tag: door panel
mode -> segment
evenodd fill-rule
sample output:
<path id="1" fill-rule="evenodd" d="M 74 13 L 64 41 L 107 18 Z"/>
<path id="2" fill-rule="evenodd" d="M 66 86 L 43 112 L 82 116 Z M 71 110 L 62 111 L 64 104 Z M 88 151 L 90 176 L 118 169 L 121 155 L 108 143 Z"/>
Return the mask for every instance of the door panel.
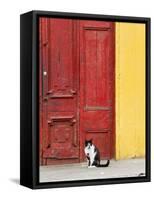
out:
<path id="1" fill-rule="evenodd" d="M 72 40 L 73 42 L 72 33 L 72 20 L 69 20 L 54 19 L 50 20 L 49 21 L 49 31 L 50 37 L 49 35 L 50 50 L 49 63 L 50 65 L 48 75 L 49 73 L 48 80 L 48 93 L 50 94 L 50 98 L 58 98 L 69 97 L 73 97 L 72 91 L 74 90 L 73 85 L 72 73 L 73 71 L 72 66 L 73 68 L 72 61 L 73 58 L 72 53 Z"/>
<path id="2" fill-rule="evenodd" d="M 80 21 L 80 132 L 83 134 L 79 137 L 82 142 L 81 146 L 84 148 L 84 143 L 85 139 L 93 139 L 94 144 L 99 148 L 102 159 L 109 158 L 113 157 L 113 145 L 112 141 L 113 135 L 113 115 L 114 111 L 113 100 L 114 95 L 113 90 L 114 84 L 114 50 L 113 23 L 89 21 L 84 21 Z M 84 152 L 82 150 L 80 154 L 81 159 L 84 159 Z"/>

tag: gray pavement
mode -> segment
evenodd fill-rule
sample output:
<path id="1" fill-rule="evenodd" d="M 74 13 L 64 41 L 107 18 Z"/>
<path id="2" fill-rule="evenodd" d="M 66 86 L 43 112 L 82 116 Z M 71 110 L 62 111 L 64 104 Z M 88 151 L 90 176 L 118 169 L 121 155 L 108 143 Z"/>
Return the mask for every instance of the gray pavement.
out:
<path id="1" fill-rule="evenodd" d="M 110 178 L 131 177 L 135 177 L 140 175 L 144 176 L 145 174 L 145 159 L 143 158 L 140 158 L 136 159 L 121 160 L 115 161 L 117 160 L 111 160 L 109 167 L 104 168 L 95 168 L 97 167 L 91 168 L 87 168 L 87 163 L 67 164 L 62 165 L 44 166 L 40 166 L 40 182 L 50 182 L 57 181 L 76 180 L 80 180 L 97 179 Z"/>

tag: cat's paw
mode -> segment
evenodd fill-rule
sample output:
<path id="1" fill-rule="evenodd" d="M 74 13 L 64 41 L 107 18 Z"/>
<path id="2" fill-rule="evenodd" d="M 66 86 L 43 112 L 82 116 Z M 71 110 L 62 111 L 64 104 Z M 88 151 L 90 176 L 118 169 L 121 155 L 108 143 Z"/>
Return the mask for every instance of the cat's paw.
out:
<path id="1" fill-rule="evenodd" d="M 95 168 L 97 166 L 92 165 L 94 166 L 88 166 L 88 168 Z"/>

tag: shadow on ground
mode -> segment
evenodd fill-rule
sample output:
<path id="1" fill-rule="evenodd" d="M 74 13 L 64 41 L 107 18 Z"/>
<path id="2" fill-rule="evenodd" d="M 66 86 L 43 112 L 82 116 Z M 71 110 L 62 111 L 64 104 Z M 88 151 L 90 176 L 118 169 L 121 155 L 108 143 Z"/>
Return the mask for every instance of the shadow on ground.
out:
<path id="1" fill-rule="evenodd" d="M 10 178 L 9 180 L 14 183 L 18 185 L 20 185 L 20 179 L 16 178 Z"/>

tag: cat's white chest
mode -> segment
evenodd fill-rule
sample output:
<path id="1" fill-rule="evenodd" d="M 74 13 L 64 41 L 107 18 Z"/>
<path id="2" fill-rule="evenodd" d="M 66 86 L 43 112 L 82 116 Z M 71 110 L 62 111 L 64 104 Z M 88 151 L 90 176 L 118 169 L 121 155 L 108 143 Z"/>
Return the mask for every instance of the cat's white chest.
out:
<path id="1" fill-rule="evenodd" d="M 89 147 L 86 147 L 85 150 L 85 154 L 89 156 L 88 157 L 90 158 L 90 165 L 92 165 L 93 164 L 96 153 L 95 150 L 95 146 L 93 145 Z"/>

